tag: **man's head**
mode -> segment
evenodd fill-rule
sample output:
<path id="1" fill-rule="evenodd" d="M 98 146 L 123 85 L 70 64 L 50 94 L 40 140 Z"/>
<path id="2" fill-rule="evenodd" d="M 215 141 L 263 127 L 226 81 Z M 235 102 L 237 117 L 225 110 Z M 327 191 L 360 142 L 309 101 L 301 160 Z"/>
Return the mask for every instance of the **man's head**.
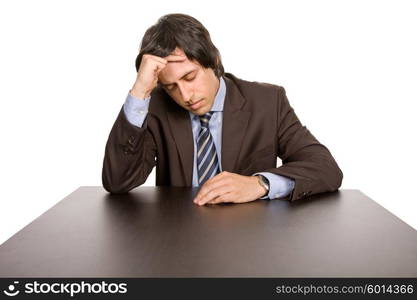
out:
<path id="1" fill-rule="evenodd" d="M 207 112 L 211 109 L 219 84 L 219 78 L 224 74 L 224 70 L 219 52 L 212 42 L 209 34 L 205 27 L 193 17 L 181 14 L 170 14 L 160 18 L 157 23 L 149 28 L 146 32 L 142 40 L 140 52 L 136 59 L 136 70 L 138 70 L 144 53 L 163 57 L 173 54 L 185 54 L 186 60 L 179 62 L 169 62 L 165 68 L 159 73 L 159 84 L 177 104 L 197 115 L 201 115 Z"/>

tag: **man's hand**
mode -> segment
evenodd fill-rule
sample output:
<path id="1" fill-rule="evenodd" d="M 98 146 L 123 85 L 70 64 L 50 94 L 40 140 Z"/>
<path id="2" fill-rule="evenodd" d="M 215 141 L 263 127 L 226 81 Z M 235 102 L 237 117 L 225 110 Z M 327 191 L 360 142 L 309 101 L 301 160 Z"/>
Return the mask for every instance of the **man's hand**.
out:
<path id="1" fill-rule="evenodd" d="M 205 182 L 193 202 L 199 205 L 223 203 L 226 202 L 241 203 L 253 201 L 265 195 L 266 189 L 260 185 L 259 180 L 257 176 L 244 176 L 224 171 Z"/>
<path id="2" fill-rule="evenodd" d="M 141 63 L 138 71 L 136 81 L 133 87 L 130 92 L 135 98 L 143 99 L 149 96 L 152 91 L 156 86 L 158 81 L 158 76 L 161 71 L 166 67 L 167 63 L 172 62 L 178 62 L 186 60 L 186 56 L 173 54 L 162 58 L 157 56 L 148 54 L 144 54 L 142 57 Z"/>

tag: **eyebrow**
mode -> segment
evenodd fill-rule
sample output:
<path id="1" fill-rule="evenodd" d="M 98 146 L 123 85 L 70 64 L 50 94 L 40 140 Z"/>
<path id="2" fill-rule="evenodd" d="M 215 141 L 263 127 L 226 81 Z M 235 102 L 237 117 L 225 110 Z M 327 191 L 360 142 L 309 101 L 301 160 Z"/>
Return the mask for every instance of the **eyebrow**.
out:
<path id="1" fill-rule="evenodd" d="M 197 70 L 195 69 L 188 71 L 182 76 L 181 76 L 180 80 L 182 79 L 191 73 Z M 162 83 L 160 80 L 161 85 L 166 86 L 168 86 L 173 84 L 176 82 L 168 83 Z"/>

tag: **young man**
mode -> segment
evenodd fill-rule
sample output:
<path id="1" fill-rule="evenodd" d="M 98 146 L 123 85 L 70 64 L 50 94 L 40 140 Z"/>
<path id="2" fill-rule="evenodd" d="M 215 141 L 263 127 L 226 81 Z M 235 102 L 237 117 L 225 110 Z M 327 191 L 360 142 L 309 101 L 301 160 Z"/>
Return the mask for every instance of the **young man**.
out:
<path id="1" fill-rule="evenodd" d="M 212 42 L 209 33 L 200 22 L 189 16 L 181 14 L 170 14 L 162 17 L 145 32 L 136 62 L 137 77 L 111 131 L 106 145 L 102 177 L 104 189 L 112 193 L 124 193 L 144 183 L 156 164 L 156 184 L 168 186 L 201 186 L 194 202 L 200 205 L 227 202 L 240 203 L 262 199 L 286 198 L 292 201 L 318 193 L 338 190 L 344 176 L 328 149 L 317 140 L 300 122 L 289 103 L 283 87 L 262 83 L 244 81 L 224 71 L 219 52 Z M 276 157 L 281 157 L 283 165 L 276 166 Z"/>

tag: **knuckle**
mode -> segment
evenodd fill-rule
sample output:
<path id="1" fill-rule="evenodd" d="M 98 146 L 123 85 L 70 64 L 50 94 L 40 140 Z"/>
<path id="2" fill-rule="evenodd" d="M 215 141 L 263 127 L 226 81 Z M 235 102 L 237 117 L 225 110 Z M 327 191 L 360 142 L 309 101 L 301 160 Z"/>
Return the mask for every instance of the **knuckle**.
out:
<path id="1" fill-rule="evenodd" d="M 220 197 L 219 195 L 218 202 L 228 202 L 227 197 L 226 195 L 221 195 Z"/>
<path id="2" fill-rule="evenodd" d="M 213 200 L 213 203 L 219 203 L 223 202 L 223 200 L 221 196 L 217 197 L 217 198 Z"/>
<path id="3" fill-rule="evenodd" d="M 222 193 L 224 194 L 219 195 L 218 198 L 220 200 L 224 200 L 226 198 L 226 194 Z"/>
<path id="4" fill-rule="evenodd" d="M 214 198 L 216 196 L 216 192 L 214 191 L 209 191 L 206 195 L 207 198 L 210 199 Z"/>

